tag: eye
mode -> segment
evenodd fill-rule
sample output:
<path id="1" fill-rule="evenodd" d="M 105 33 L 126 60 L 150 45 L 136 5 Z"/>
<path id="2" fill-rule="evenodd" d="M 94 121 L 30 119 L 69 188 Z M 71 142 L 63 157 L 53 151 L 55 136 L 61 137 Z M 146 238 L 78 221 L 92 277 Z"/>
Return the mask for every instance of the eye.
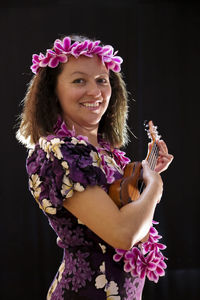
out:
<path id="1" fill-rule="evenodd" d="M 78 78 L 74 80 L 73 79 L 73 83 L 81 84 L 85 83 L 85 80 L 82 78 Z"/>
<path id="2" fill-rule="evenodd" d="M 103 84 L 108 84 L 109 83 L 109 79 L 104 77 L 100 77 L 102 78 L 98 78 L 97 81 L 98 83 Z"/>

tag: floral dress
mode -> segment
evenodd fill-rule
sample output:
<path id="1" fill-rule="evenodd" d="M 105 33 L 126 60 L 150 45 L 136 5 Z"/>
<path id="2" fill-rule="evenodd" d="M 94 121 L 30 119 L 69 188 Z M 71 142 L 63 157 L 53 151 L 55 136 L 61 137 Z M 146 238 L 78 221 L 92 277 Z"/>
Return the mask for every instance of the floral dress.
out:
<path id="1" fill-rule="evenodd" d="M 82 192 L 89 185 L 93 186 L 97 185 L 108 191 L 109 184 L 123 176 L 123 170 L 129 159 L 124 156 L 124 152 L 117 149 L 111 150 L 108 144 L 101 140 L 99 142 L 101 147 L 97 148 L 87 142 L 87 138 L 82 136 L 75 136 L 74 131 L 69 131 L 60 118 L 55 127 L 55 134 L 40 139 L 35 148 L 30 150 L 27 160 L 27 170 L 29 177 L 29 183 L 30 191 L 48 219 L 51 226 L 58 236 L 57 243 L 64 251 L 63 260 L 48 292 L 47 300 L 92 300 L 96 299 L 101 300 L 140 300 L 146 275 L 151 280 L 157 281 L 159 276 L 164 275 L 164 257 L 159 250 L 164 249 L 164 245 L 158 243 L 159 237 L 156 230 L 153 226 L 148 243 L 143 244 L 142 248 L 136 247 L 128 251 L 113 248 L 101 239 L 66 209 L 62 206 L 63 200 L 72 196 L 75 191 Z"/>

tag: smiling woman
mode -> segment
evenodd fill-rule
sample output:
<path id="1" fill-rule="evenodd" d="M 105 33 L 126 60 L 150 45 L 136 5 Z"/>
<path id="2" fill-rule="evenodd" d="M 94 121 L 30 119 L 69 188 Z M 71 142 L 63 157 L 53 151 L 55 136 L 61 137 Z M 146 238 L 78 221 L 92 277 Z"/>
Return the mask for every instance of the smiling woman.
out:
<path id="1" fill-rule="evenodd" d="M 81 299 L 90 300 L 96 299 L 135 300 L 141 299 L 145 276 L 157 283 L 159 276 L 164 276 L 165 262 L 161 250 L 165 246 L 157 242 L 160 238 L 156 230 L 152 225 L 152 221 L 156 205 L 160 200 L 162 193 L 162 181 L 160 175 L 150 169 L 147 163 L 143 162 L 143 179 L 145 183 L 145 187 L 138 200 L 118 208 L 108 194 L 109 185 L 123 177 L 125 167 L 130 161 L 119 148 L 127 143 L 127 92 L 120 71 L 121 58 L 114 51 L 112 46 L 102 46 L 99 41 L 92 41 L 82 37 L 66 37 L 62 40 L 56 40 L 52 50 L 47 50 L 46 55 L 33 55 L 33 64 L 31 68 L 35 74 L 29 86 L 24 102 L 24 107 L 21 117 L 20 127 L 16 137 L 27 146 L 31 148 L 27 160 L 27 172 L 29 176 L 29 185 L 31 193 L 48 219 L 50 224 L 58 236 L 57 243 L 64 251 L 63 261 L 48 292 L 47 300 Z M 165 170 L 171 162 L 173 157 L 169 154 L 165 144 L 162 140 L 158 145 L 160 149 L 159 156 L 159 172 Z M 143 243 L 139 242 L 149 234 L 149 239 Z"/>
<path id="2" fill-rule="evenodd" d="M 82 58 L 98 57 L 99 63 L 102 62 L 102 67 L 106 68 L 107 73 L 109 69 L 109 79 L 112 90 L 112 92 L 108 108 L 99 123 L 98 133 L 102 134 L 104 138 L 114 146 L 121 146 L 126 144 L 128 140 L 126 118 L 127 120 L 127 93 L 125 85 L 120 72 L 120 64 L 123 60 L 115 54 L 112 46 L 100 46 L 100 41 L 91 41 L 81 36 L 73 36 L 71 37 L 65 37 L 63 41 L 57 40 L 54 43 L 54 51 L 48 49 L 45 56 L 40 53 L 40 55 L 33 54 L 33 64 L 31 67 L 32 71 L 36 74 L 31 81 L 26 95 L 24 101 L 24 108 L 21 117 L 21 123 L 17 136 L 20 141 L 29 147 L 37 142 L 40 136 L 45 136 L 54 131 L 54 126 L 57 120 L 58 116 L 62 114 L 61 106 L 56 94 L 56 90 L 58 77 L 62 72 L 65 63 L 74 58 L 78 61 Z M 74 79 L 74 85 L 79 83 L 84 80 L 79 77 Z"/>

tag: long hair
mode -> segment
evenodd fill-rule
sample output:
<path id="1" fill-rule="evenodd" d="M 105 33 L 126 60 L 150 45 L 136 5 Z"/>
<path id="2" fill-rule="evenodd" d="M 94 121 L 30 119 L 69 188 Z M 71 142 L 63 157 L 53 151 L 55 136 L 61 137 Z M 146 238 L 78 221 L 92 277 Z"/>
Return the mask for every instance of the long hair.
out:
<path id="1" fill-rule="evenodd" d="M 58 75 L 62 72 L 62 64 L 60 64 L 55 68 L 44 67 L 46 68 L 40 68 L 38 73 L 34 75 L 28 86 L 27 92 L 23 101 L 23 110 L 20 116 L 20 122 L 16 137 L 23 144 L 28 147 L 37 143 L 41 136 L 46 136 L 54 133 L 54 126 L 57 120 L 59 114 L 61 114 L 61 108 L 55 92 L 56 88 Z M 119 147 L 123 146 L 128 142 L 127 125 L 128 101 L 128 95 L 125 84 L 121 73 L 115 73 L 110 70 L 109 75 L 112 92 L 108 107 L 101 120 L 100 121 L 98 133 L 100 133 L 106 141 L 110 143 L 114 147 Z M 73 36 L 71 40 L 78 41 L 82 41 L 87 38 L 80 36 Z"/>

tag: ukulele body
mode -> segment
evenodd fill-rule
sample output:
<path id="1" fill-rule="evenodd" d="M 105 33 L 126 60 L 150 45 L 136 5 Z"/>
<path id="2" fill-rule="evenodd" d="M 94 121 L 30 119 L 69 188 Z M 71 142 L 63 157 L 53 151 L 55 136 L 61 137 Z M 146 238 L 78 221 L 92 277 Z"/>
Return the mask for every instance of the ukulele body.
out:
<path id="1" fill-rule="evenodd" d="M 139 186 L 140 188 L 141 178 L 141 171 L 142 167 L 141 162 L 132 162 L 127 165 L 124 170 L 124 174 L 123 178 L 117 180 L 112 184 L 110 185 L 109 190 L 109 195 L 119 208 L 129 203 L 138 199 L 140 195 Z"/>

